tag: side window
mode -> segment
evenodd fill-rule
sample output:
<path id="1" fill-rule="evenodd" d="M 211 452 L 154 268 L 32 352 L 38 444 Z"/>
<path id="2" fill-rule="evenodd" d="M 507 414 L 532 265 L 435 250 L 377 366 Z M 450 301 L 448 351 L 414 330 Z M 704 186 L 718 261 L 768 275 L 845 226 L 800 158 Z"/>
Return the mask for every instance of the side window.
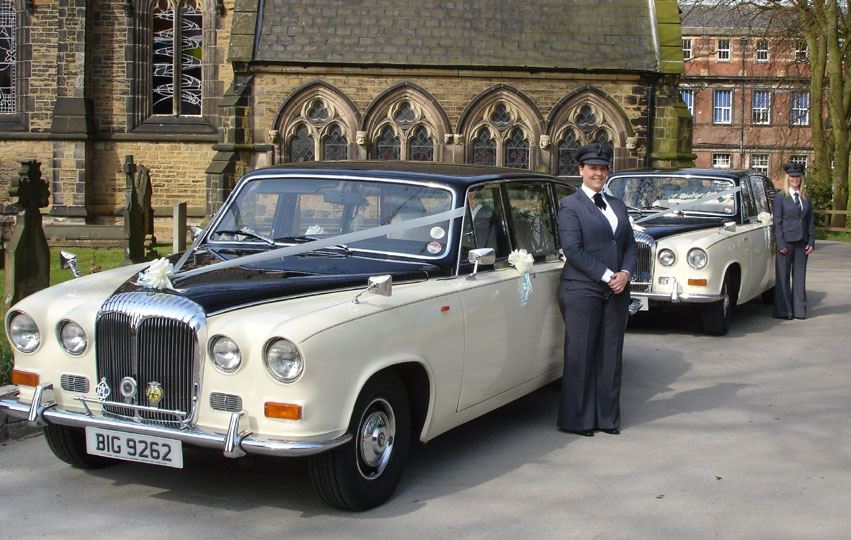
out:
<path id="1" fill-rule="evenodd" d="M 461 247 L 462 262 L 466 262 L 468 253 L 471 249 L 484 248 L 494 248 L 497 259 L 508 257 L 510 251 L 502 196 L 499 185 L 488 185 L 483 187 L 477 187 L 470 190 L 467 195 L 467 210 L 464 221 L 464 229 Z"/>
<path id="2" fill-rule="evenodd" d="M 742 179 L 740 183 L 744 212 L 743 210 L 742 222 L 747 223 L 752 218 L 756 217 L 757 213 L 754 197 L 749 181 Z"/>
<path id="3" fill-rule="evenodd" d="M 555 211 L 557 215 L 560 203 L 560 202 L 564 197 L 569 196 L 575 193 L 576 189 L 570 186 L 564 184 L 554 183 L 555 199 Z"/>
<path id="4" fill-rule="evenodd" d="M 547 184 L 542 182 L 511 182 L 506 185 L 509 205 L 511 212 L 511 221 L 515 248 L 523 249 L 536 256 L 554 252 L 557 248 L 553 216 Z"/>
<path id="5" fill-rule="evenodd" d="M 751 176 L 749 178 L 755 203 L 757 213 L 770 212 L 770 209 L 765 188 L 764 178 L 760 176 Z"/>

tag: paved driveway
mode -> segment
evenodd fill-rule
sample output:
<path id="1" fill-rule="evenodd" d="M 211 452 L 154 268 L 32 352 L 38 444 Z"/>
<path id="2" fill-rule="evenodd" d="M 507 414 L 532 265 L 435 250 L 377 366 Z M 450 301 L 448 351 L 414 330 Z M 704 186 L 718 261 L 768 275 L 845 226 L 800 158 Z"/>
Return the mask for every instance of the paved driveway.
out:
<path id="1" fill-rule="evenodd" d="M 361 514 L 345 514 L 327 509 L 310 489 L 304 462 L 224 461 L 212 454 L 187 452 L 186 469 L 178 471 L 127 464 L 93 472 L 75 471 L 53 458 L 40 435 L 0 445 L 0 537 L 141 538 L 192 537 L 463 538 L 847 538 L 851 532 L 851 277 L 851 244 L 821 242 L 809 265 L 810 319 L 781 322 L 770 317 L 770 307 L 755 302 L 741 307 L 730 335 L 721 338 L 701 336 L 695 318 L 679 315 L 652 315 L 633 320 L 626 342 L 623 396 L 623 434 L 578 438 L 555 430 L 557 389 L 548 387 L 449 433 L 416 450 L 396 498 L 376 510 Z"/>

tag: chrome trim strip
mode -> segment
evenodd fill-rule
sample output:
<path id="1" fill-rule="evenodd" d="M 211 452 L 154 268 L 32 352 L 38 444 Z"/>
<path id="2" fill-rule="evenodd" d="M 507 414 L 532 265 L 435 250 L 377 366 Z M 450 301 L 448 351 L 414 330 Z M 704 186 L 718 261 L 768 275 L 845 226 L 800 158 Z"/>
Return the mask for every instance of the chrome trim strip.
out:
<path id="1" fill-rule="evenodd" d="M 710 303 L 719 301 L 723 299 L 722 295 L 702 294 L 678 294 L 675 301 L 673 293 L 659 293 L 637 292 L 634 291 L 630 293 L 630 297 L 643 297 L 654 301 L 676 303 Z"/>
<path id="2" fill-rule="evenodd" d="M 0 409 L 11 416 L 21 418 L 33 417 L 43 426 L 46 422 L 80 428 L 88 426 L 179 440 L 191 445 L 222 450 L 225 457 L 237 457 L 241 450 L 247 454 L 256 454 L 281 457 L 293 457 L 313 455 L 335 448 L 350 441 L 352 436 L 347 433 L 335 438 L 311 441 L 274 439 L 264 439 L 239 435 L 237 427 L 231 432 L 234 421 L 232 415 L 228 434 L 224 434 L 194 430 L 176 430 L 160 426 L 141 424 L 57 409 L 54 403 L 42 408 L 35 400 L 30 405 L 14 400 L 0 400 Z M 229 456 L 227 442 L 230 436 L 233 440 Z M 240 413 L 232 413 L 238 417 L 235 425 L 239 426 Z M 41 385 L 45 390 L 52 385 Z"/>

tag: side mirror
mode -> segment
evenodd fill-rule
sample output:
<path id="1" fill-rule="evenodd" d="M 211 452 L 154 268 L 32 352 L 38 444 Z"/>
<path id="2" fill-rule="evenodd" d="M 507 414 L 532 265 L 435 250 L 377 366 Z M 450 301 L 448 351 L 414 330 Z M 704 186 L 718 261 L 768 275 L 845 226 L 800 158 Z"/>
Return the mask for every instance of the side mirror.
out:
<path id="1" fill-rule="evenodd" d="M 193 238 L 193 239 L 197 239 L 203 232 L 204 229 L 200 227 L 195 226 L 191 226 L 190 228 Z"/>
<path id="2" fill-rule="evenodd" d="M 77 266 L 77 256 L 70 252 L 64 251 L 60 251 L 59 256 L 60 265 L 62 269 L 70 269 L 72 272 L 75 278 L 81 276 Z"/>
<path id="3" fill-rule="evenodd" d="M 359 297 L 368 292 L 381 296 L 388 297 L 392 296 L 392 275 L 380 275 L 378 276 L 371 276 L 368 281 L 368 285 L 366 289 L 357 294 L 352 302 L 359 305 Z"/>
<path id="4" fill-rule="evenodd" d="M 492 248 L 481 248 L 470 250 L 468 256 L 468 262 L 473 263 L 474 267 L 473 272 L 469 275 L 467 279 L 474 279 L 478 271 L 479 264 L 486 265 L 493 265 L 495 262 L 495 250 Z"/>
<path id="5" fill-rule="evenodd" d="M 737 225 L 735 221 L 727 221 L 729 222 L 725 222 L 723 226 L 723 230 L 729 232 L 735 232 L 737 227 Z"/>

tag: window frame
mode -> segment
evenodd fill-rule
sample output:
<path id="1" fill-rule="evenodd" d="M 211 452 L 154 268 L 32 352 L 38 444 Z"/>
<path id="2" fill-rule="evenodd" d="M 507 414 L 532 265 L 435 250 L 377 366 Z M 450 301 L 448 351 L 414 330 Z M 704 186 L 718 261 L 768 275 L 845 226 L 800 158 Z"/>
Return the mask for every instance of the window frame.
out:
<path id="1" fill-rule="evenodd" d="M 732 153 L 712 153 L 712 169 L 732 169 Z M 726 165 L 720 165 L 719 162 L 723 156 L 726 156 Z"/>
<path id="2" fill-rule="evenodd" d="M 732 58 L 732 40 L 728 38 L 718 38 L 716 41 L 716 57 L 717 61 L 722 62 L 731 62 Z M 726 44 L 726 46 L 722 46 L 722 44 Z"/>
<path id="3" fill-rule="evenodd" d="M 715 89 L 713 92 L 713 112 L 712 123 L 720 125 L 729 125 L 733 123 L 733 105 L 734 91 L 731 89 Z M 729 96 L 729 104 L 725 105 L 719 105 L 719 97 L 721 94 L 725 94 Z M 726 119 L 723 117 L 726 110 Z M 721 117 L 719 120 L 719 114 L 720 113 Z"/>
<path id="4" fill-rule="evenodd" d="M 31 22 L 30 16 L 23 0 L 10 0 L 11 14 L 13 18 L 15 36 L 14 37 L 15 57 L 13 61 L 13 74 L 11 83 L 14 94 L 13 100 L 14 106 L 14 111 L 0 114 L 0 132 L 14 132 L 27 131 L 29 120 L 28 100 L 29 88 L 29 76 L 32 62 L 30 61 L 32 54 L 31 44 L 24 39 L 29 33 L 28 29 Z"/>
<path id="5" fill-rule="evenodd" d="M 770 166 L 770 154 L 766 153 L 752 153 L 749 157 L 749 168 L 762 174 L 767 176 Z M 764 166 L 763 164 L 757 165 L 756 166 L 755 161 L 758 157 L 761 161 L 763 157 L 765 160 Z"/>
<path id="6" fill-rule="evenodd" d="M 694 108 L 695 90 L 692 88 L 680 88 L 679 90 L 681 99 L 685 103 L 688 110 L 690 114 L 694 117 Z M 689 99 L 686 99 L 686 95 L 690 96 Z"/>
<path id="7" fill-rule="evenodd" d="M 684 61 L 694 59 L 693 52 L 693 38 L 682 38 L 682 43 L 683 59 Z"/>
<path id="8" fill-rule="evenodd" d="M 751 94 L 751 124 L 756 125 L 771 125 L 771 116 L 772 94 L 770 90 L 762 89 L 754 89 Z M 765 96 L 766 100 L 763 106 L 757 106 L 756 99 L 757 95 Z"/>
<path id="9" fill-rule="evenodd" d="M 790 94 L 790 107 L 789 124 L 792 126 L 810 126 L 810 121 L 809 117 L 810 113 L 810 91 L 792 91 Z M 798 106 L 797 99 L 805 99 L 806 103 L 806 107 L 804 108 Z"/>
<path id="10" fill-rule="evenodd" d="M 804 63 L 808 61 L 809 57 L 808 45 L 805 40 L 797 40 L 795 44 L 794 61 L 798 63 Z"/>
<path id="11" fill-rule="evenodd" d="M 754 61 L 758 63 L 766 63 L 770 61 L 769 40 L 765 38 L 756 39 Z"/>

